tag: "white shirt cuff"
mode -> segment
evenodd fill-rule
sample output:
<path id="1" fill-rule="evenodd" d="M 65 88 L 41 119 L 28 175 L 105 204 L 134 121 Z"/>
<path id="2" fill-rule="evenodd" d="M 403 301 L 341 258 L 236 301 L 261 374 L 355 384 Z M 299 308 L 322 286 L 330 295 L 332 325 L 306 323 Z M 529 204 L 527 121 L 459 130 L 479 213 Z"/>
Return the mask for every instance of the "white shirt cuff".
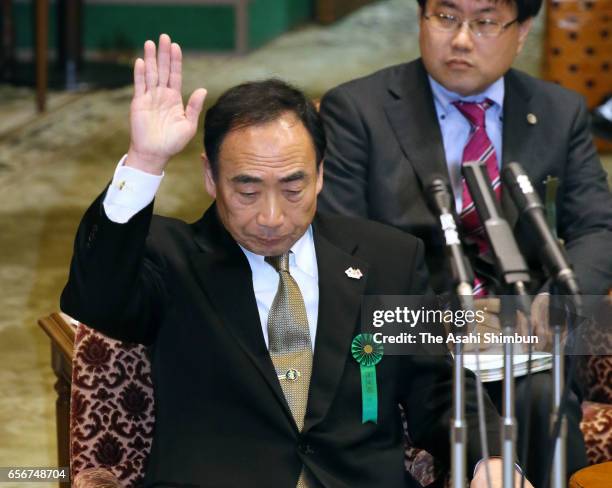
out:
<path id="1" fill-rule="evenodd" d="M 110 220 L 116 223 L 126 223 L 135 215 L 152 202 L 161 183 L 164 173 L 161 175 L 155 175 L 130 167 L 124 165 L 127 155 L 123 155 L 116 168 L 112 182 L 109 186 L 103 202 L 104 209 L 107 216 Z"/>

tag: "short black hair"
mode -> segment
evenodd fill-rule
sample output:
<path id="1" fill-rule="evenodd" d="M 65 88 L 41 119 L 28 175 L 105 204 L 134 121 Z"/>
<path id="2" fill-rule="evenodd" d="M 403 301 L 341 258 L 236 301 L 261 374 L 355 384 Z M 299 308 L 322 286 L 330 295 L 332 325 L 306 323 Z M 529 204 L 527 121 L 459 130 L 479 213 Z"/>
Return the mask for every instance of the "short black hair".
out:
<path id="1" fill-rule="evenodd" d="M 530 18 L 535 17 L 538 13 L 540 9 L 542 4 L 542 0 L 492 0 L 495 1 L 499 1 L 511 4 L 514 3 L 517 7 L 517 19 L 519 23 L 523 22 Z M 427 0 L 416 0 L 424 13 Z"/>
<path id="2" fill-rule="evenodd" d="M 214 178 L 218 173 L 218 159 L 220 148 L 226 135 L 234 130 L 268 123 L 278 119 L 287 112 L 293 113 L 303 124 L 311 136 L 315 150 L 318 164 L 322 161 L 326 145 L 325 134 L 320 116 L 312 101 L 307 98 L 300 90 L 277 78 L 272 78 L 261 81 L 252 81 L 243 83 L 227 90 L 206 113 L 204 123 L 204 147 Z"/>

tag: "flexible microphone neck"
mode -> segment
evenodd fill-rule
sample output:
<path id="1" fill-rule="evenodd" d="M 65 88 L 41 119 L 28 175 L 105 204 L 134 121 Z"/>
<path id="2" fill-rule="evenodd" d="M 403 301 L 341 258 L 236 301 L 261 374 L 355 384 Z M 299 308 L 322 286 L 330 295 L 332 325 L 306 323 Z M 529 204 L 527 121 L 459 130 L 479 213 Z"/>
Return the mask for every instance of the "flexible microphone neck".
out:
<path id="1" fill-rule="evenodd" d="M 453 206 L 453 201 L 447 180 L 443 177 L 439 175 L 433 175 L 429 182 L 425 187 L 425 192 L 430 209 L 439 220 L 440 226 L 445 238 L 445 245 L 447 254 L 450 261 L 454 284 L 456 287 L 456 294 L 465 298 L 470 302 L 463 304 L 471 309 L 473 305 L 471 299 L 474 274 L 469 262 L 464 255 L 455 220 L 454 214 L 452 210 Z"/>

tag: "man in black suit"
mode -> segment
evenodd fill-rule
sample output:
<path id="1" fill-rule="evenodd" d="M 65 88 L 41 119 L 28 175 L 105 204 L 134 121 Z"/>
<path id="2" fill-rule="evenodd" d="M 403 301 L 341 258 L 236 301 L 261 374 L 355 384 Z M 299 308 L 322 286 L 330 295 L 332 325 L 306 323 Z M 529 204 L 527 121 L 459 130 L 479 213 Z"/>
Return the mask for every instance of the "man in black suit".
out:
<path id="1" fill-rule="evenodd" d="M 444 238 L 437 219 L 428 209 L 424 189 L 435 175 L 445 175 L 454 191 L 457 214 L 464 212 L 465 190 L 460 168 L 474 135 L 486 129 L 486 142 L 494 150 L 484 153 L 497 174 L 505 162 L 520 161 L 543 201 L 547 177 L 558 178 L 559 186 L 555 203 L 558 236 L 563 239 L 584 294 L 605 294 L 612 285 L 612 255 L 609 251 L 612 234 L 612 200 L 603 170 L 590 137 L 586 105 L 578 95 L 555 85 L 537 80 L 510 67 L 525 40 L 542 0 L 418 0 L 421 59 L 388 68 L 339 86 L 322 97 L 321 110 L 328 140 L 325 158 L 325 186 L 320 199 L 320 210 L 378 220 L 422 238 L 433 289 L 438 293 L 450 292 L 452 282 L 450 268 L 444 253 Z M 547 407 L 550 403 L 550 381 L 546 374 L 534 376 L 533 405 L 541 410 L 531 421 L 534 428 L 528 473 L 537 487 L 544 478 L 542 453 L 546 452 Z M 549 290 L 538 256 L 539 245 L 519 219 L 506 191 L 501 190 L 501 206 L 530 265 L 532 293 Z M 583 441 L 578 426 L 581 416 L 578 398 L 574 398 L 569 412 L 569 473 L 586 463 Z M 480 282 L 493 293 L 497 287 L 496 275 L 490 255 L 474 244 L 466 249 Z M 463 103 L 477 105 L 485 112 L 479 130 L 460 109 Z M 493 397 L 501 401 L 499 386 L 489 385 Z M 516 384 L 519 399 L 526 393 L 520 378 Z"/>
<path id="2" fill-rule="evenodd" d="M 194 134 L 206 92 L 196 89 L 184 110 L 181 98 L 181 49 L 162 34 L 157 58 L 154 42 L 145 43 L 145 59 L 135 61 L 135 93 L 131 108 L 131 144 L 107 190 L 89 208 L 78 230 L 69 280 L 60 303 L 65 312 L 113 337 L 150 345 L 156 401 L 155 433 L 145 481 L 148 486 L 275 487 L 400 487 L 417 485 L 403 468 L 403 439 L 399 404 L 404 406 L 411 440 L 448 462 L 451 369 L 442 345 L 438 355 L 384 356 L 374 368 L 378 391 L 373 422 L 363 420 L 361 370 L 350 349 L 360 330 L 361 303 L 363 295 L 422 295 L 424 307 L 430 298 L 420 240 L 377 223 L 342 217 L 326 217 L 316 214 L 316 198 L 322 186 L 321 162 L 325 145 L 322 125 L 314 107 L 300 92 L 277 80 L 243 84 L 227 91 L 207 113 L 205 123 L 205 186 L 217 202 L 194 224 L 152 215 L 152 201 L 169 158 L 181 150 Z M 485 466 L 489 466 L 496 486 L 500 486 L 501 460 L 492 458 L 476 466 L 481 456 L 475 416 L 474 376 L 467 379 L 467 418 L 471 431 L 468 458 L 473 487 L 485 487 Z M 498 453 L 497 415 L 486 400 L 491 454 Z"/>

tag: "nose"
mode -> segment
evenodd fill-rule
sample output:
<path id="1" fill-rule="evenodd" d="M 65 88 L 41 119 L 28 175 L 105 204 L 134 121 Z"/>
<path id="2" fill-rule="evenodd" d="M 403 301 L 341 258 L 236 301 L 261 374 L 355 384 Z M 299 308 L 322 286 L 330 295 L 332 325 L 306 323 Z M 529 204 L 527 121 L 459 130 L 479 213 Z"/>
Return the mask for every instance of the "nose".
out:
<path id="1" fill-rule="evenodd" d="M 278 197 L 272 194 L 269 194 L 263 199 L 262 206 L 258 212 L 256 220 L 258 225 L 271 229 L 279 228 L 283 224 L 284 218 L 284 213 Z"/>
<path id="2" fill-rule="evenodd" d="M 459 28 L 455 33 L 452 39 L 452 45 L 453 49 L 461 50 L 466 51 L 472 50 L 474 46 L 473 39 L 473 35 L 471 31 L 467 22 L 463 22 Z"/>

